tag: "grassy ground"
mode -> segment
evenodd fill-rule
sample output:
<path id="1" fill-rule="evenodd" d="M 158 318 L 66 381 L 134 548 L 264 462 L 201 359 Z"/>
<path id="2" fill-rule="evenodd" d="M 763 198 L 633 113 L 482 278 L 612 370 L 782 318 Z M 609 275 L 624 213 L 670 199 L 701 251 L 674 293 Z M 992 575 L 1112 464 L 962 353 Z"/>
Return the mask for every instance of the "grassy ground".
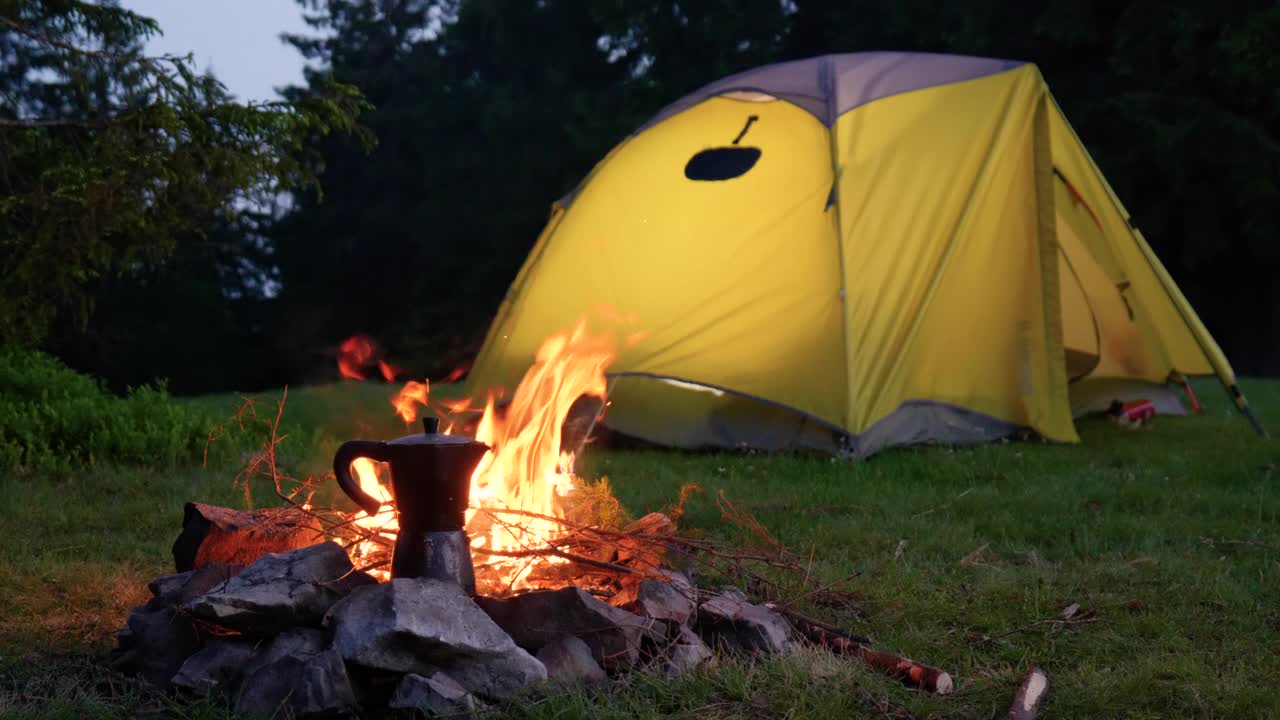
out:
<path id="1" fill-rule="evenodd" d="M 830 580 L 860 572 L 852 583 L 860 608 L 815 611 L 900 652 L 950 670 L 960 683 L 953 697 L 929 697 L 821 652 L 749 665 L 726 658 L 714 669 L 675 681 L 633 676 L 600 698 L 564 694 L 503 709 L 515 717 L 1001 717 L 1026 667 L 1038 663 L 1053 674 L 1047 718 L 1280 718 L 1280 507 L 1280 442 L 1258 440 L 1210 386 L 1204 387 L 1205 418 L 1159 418 L 1153 430 L 1126 432 L 1102 421 L 1085 422 L 1081 446 L 1010 443 L 963 449 L 892 450 L 860 465 L 816 457 L 591 450 L 580 468 L 591 476 L 608 475 L 625 506 L 635 515 L 670 504 L 686 482 L 705 488 L 689 505 L 684 525 L 716 534 L 727 533 L 713 499 L 719 489 L 748 508 L 781 540 L 813 560 L 813 574 Z M 105 654 L 129 608 L 145 600 L 148 579 L 171 568 L 170 549 L 187 499 L 238 505 L 245 500 L 233 483 L 235 462 L 216 467 L 102 468 L 81 474 L 5 477 L 0 488 L 0 718 L 179 716 L 222 717 L 226 710 L 213 705 L 174 706 L 105 672 Z M 390 389 L 379 384 L 347 384 L 291 391 L 285 415 L 285 461 L 295 473 L 321 472 L 339 439 L 388 436 L 404 432 L 385 403 Z M 1280 433 L 1280 382 L 1246 384 L 1263 420 Z M 1062 608 L 1077 602 L 1085 622 L 1061 623 Z M 217 397 L 197 401 L 230 412 L 235 398 Z"/>

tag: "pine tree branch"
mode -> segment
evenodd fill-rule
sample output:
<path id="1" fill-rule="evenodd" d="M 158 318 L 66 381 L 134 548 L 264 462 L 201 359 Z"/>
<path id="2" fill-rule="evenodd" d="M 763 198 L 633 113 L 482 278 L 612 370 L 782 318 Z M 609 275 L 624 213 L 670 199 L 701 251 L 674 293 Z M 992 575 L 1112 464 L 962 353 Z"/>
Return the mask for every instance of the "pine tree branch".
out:
<path id="1" fill-rule="evenodd" d="M 87 58 L 105 60 L 119 64 L 136 63 L 154 66 L 165 62 L 173 64 L 190 60 L 191 54 L 183 56 L 170 55 L 148 56 L 82 48 L 60 40 L 55 39 L 24 24 L 8 18 L 0 17 L 0 26 L 4 26 L 34 41 Z"/>
<path id="2" fill-rule="evenodd" d="M 103 129 L 118 121 L 118 118 L 107 118 L 92 120 L 86 120 L 67 118 L 44 118 L 12 119 L 0 118 L 0 127 L 19 128 L 27 129 L 53 127 L 76 127 L 88 129 Z"/>

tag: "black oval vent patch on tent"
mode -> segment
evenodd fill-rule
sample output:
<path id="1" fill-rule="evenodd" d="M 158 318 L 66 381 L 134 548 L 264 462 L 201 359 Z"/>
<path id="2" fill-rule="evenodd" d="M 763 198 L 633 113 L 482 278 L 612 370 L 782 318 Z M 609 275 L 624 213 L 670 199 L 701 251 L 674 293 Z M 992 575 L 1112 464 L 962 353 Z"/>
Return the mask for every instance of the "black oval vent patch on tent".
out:
<path id="1" fill-rule="evenodd" d="M 742 176 L 752 168 L 761 156 L 761 149 L 753 147 L 720 147 L 703 150 L 692 156 L 685 167 L 685 174 L 688 179 L 699 181 L 721 181 L 733 179 Z"/>

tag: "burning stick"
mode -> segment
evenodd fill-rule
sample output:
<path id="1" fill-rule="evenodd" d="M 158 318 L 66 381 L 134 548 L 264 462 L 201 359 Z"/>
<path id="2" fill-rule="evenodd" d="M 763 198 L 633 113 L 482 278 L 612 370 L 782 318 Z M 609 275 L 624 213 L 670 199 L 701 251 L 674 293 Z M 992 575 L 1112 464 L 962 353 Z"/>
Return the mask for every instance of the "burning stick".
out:
<path id="1" fill-rule="evenodd" d="M 1007 716 L 1011 720 L 1035 720 L 1039 710 L 1042 706 L 1047 694 L 1049 686 L 1049 676 L 1041 668 L 1033 666 L 1017 691 Z"/>
<path id="2" fill-rule="evenodd" d="M 621 575 L 644 575 L 641 570 L 613 563 L 598 560 L 565 552 L 549 545 L 541 549 L 505 551 L 501 550 L 488 550 L 481 548 L 473 548 L 473 553 L 484 556 L 511 558 L 524 558 L 557 557 L 571 562 L 617 573 Z"/>
<path id="3" fill-rule="evenodd" d="M 856 657 L 872 667 L 899 679 L 903 684 L 943 695 L 953 693 L 954 683 L 949 673 L 900 656 L 891 652 L 871 649 L 865 645 L 866 639 L 853 636 L 835 627 L 804 616 L 774 603 L 769 603 L 765 606 L 785 616 L 799 632 L 813 642 L 837 653 Z"/>

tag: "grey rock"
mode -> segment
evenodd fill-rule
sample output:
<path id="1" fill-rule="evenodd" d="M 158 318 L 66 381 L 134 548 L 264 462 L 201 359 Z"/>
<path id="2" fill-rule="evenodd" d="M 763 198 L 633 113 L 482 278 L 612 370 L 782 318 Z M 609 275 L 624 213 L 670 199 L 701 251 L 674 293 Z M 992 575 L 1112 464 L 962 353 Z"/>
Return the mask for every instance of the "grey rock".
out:
<path id="1" fill-rule="evenodd" d="M 553 591 L 533 591 L 505 599 L 477 598 L 477 604 L 523 648 L 535 652 L 562 635 L 573 635 L 581 639 L 591 648 L 594 659 L 606 670 L 626 670 L 638 662 L 641 638 L 653 630 L 653 621 L 604 603 L 580 588 L 569 587 Z"/>
<path id="2" fill-rule="evenodd" d="M 721 595 L 705 602 L 699 607 L 697 623 L 699 632 L 710 645 L 750 653 L 790 653 L 794 648 L 792 629 L 789 623 L 780 615 L 762 606 L 751 604 L 729 596 Z"/>
<path id="3" fill-rule="evenodd" d="M 718 597 L 725 598 L 745 603 L 750 603 L 750 598 L 746 593 L 737 587 L 729 586 L 724 586 L 717 589 L 714 594 Z"/>
<path id="4" fill-rule="evenodd" d="M 654 579 L 646 579 L 639 584 L 637 592 L 638 596 L 634 608 L 636 613 L 643 616 L 680 625 L 686 624 L 696 609 L 691 590 L 678 587 L 674 582 Z"/>
<path id="5" fill-rule="evenodd" d="M 274 632 L 286 627 L 318 623 L 331 606 L 358 585 L 373 581 L 361 573 L 354 573 L 347 553 L 334 542 L 326 542 L 289 552 L 265 555 L 218 587 L 187 602 L 184 607 L 197 617 L 245 632 Z"/>
<path id="6" fill-rule="evenodd" d="M 550 678 L 564 685 L 575 685 L 579 684 L 592 685 L 599 684 L 607 681 L 607 675 L 593 657 L 591 648 L 580 639 L 572 635 L 563 635 L 542 646 L 535 657 L 545 665 Z"/>
<path id="7" fill-rule="evenodd" d="M 666 657 L 662 665 L 662 669 L 665 674 L 672 677 L 682 675 L 694 669 L 712 658 L 713 652 L 705 643 L 698 634 L 686 626 L 681 626 L 676 637 L 667 648 Z"/>
<path id="8" fill-rule="evenodd" d="M 453 661 L 448 664 L 449 675 L 466 688 L 480 697 L 497 700 L 509 699 L 529 687 L 547 680 L 547 671 L 540 661 L 513 644 L 509 654 L 482 658 L 471 658 Z"/>
<path id="9" fill-rule="evenodd" d="M 147 585 L 154 598 L 172 605 L 195 572 L 194 571 L 163 575 L 156 577 Z"/>
<path id="10" fill-rule="evenodd" d="M 199 635 L 191 620 L 170 607 L 150 608 L 144 605 L 134 609 L 130 614 L 125 625 L 117 634 L 118 647 L 112 654 L 111 667 L 128 675 L 137 675 L 149 684 L 161 688 L 169 688 L 171 680 L 187 659 L 202 647 Z"/>
<path id="11" fill-rule="evenodd" d="M 172 598 L 172 604 L 181 606 L 200 596 L 225 586 L 228 581 L 244 570 L 246 566 L 220 563 L 210 563 L 192 572 L 188 580 L 180 590 L 176 597 Z"/>
<path id="12" fill-rule="evenodd" d="M 455 680 L 443 672 L 438 672 L 425 676 L 411 673 L 404 676 L 396 688 L 389 702 L 389 707 L 396 709 L 418 709 L 429 715 L 473 716 L 476 710 L 474 697 Z"/>
<path id="13" fill-rule="evenodd" d="M 333 637 L 333 647 L 349 662 L 367 667 L 427 676 L 441 666 L 466 689 L 483 697 L 506 698 L 531 684 L 547 679 L 545 666 L 523 650 L 462 591 L 458 584 L 425 578 L 400 578 L 384 584 L 358 589 L 333 607 L 325 619 Z"/>
<path id="14" fill-rule="evenodd" d="M 299 660 L 305 661 L 322 653 L 328 643 L 326 635 L 323 630 L 312 628 L 292 628 L 260 644 L 257 652 L 244 666 L 244 675 L 252 675 L 265 666 L 287 657 L 293 657 Z"/>
<path id="15" fill-rule="evenodd" d="M 180 606 L 198 596 L 222 586 L 231 578 L 243 570 L 243 566 L 212 563 L 197 570 L 158 576 L 147 585 L 153 596 L 144 606 L 152 610 L 168 607 Z"/>
<path id="16" fill-rule="evenodd" d="M 255 718 L 286 717 L 314 718 L 335 717 L 351 714 L 356 705 L 355 694 L 342 659 L 336 651 L 328 650 L 306 659 L 291 655 L 283 657 L 260 668 L 246 679 L 235 706 L 236 714 Z"/>
<path id="17" fill-rule="evenodd" d="M 678 570 L 670 569 L 663 571 L 668 579 L 680 589 L 687 591 L 692 591 L 694 586 L 692 580 L 692 568 L 688 568 L 684 570 Z"/>
<path id="18" fill-rule="evenodd" d="M 215 638 L 208 641 L 203 648 L 192 655 L 186 660 L 171 681 L 173 685 L 203 695 L 213 695 L 230 689 L 241 677 L 246 665 L 256 652 L 256 642 L 234 638 Z"/>

